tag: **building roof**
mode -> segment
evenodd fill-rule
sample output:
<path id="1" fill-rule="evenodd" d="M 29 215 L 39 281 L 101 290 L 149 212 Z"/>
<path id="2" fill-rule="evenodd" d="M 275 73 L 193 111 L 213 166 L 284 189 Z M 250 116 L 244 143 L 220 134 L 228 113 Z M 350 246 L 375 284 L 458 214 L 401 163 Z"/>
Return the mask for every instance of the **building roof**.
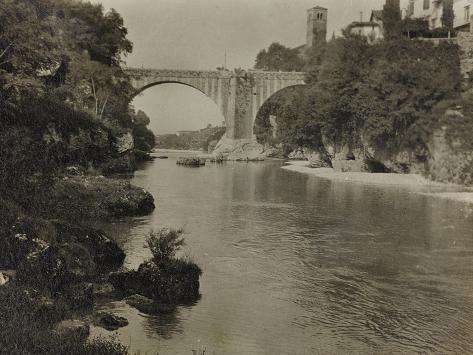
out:
<path id="1" fill-rule="evenodd" d="M 371 27 L 375 26 L 379 27 L 380 25 L 376 22 L 371 21 L 365 22 L 364 22 L 355 21 L 353 22 L 347 26 L 351 28 L 354 27 Z"/>
<path id="2" fill-rule="evenodd" d="M 329 11 L 327 10 L 329 9 L 320 6 L 317 6 L 313 7 L 307 10 L 308 11 L 316 9 L 323 10 Z"/>
<path id="3" fill-rule="evenodd" d="M 383 10 L 372 10 L 371 16 L 370 19 L 371 22 L 378 20 L 378 21 L 382 21 Z"/>

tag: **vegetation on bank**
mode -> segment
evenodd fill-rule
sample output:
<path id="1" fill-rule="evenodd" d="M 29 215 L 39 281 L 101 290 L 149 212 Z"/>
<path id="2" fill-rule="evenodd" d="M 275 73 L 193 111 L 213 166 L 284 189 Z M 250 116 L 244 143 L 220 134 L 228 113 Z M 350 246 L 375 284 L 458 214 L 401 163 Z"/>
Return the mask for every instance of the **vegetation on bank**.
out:
<path id="1" fill-rule="evenodd" d="M 99 282 L 107 272 L 121 266 L 125 255 L 118 245 L 102 232 L 90 226 L 117 216 L 147 214 L 155 207 L 150 194 L 123 181 L 105 179 L 99 174 L 134 170 L 134 149 L 147 152 L 154 146 L 154 136 L 146 127 L 150 120 L 141 112 L 135 112 L 129 103 L 133 87 L 122 69 L 121 58 L 133 49 L 121 16 L 114 10 L 105 13 L 102 6 L 75 0 L 53 0 L 31 1 L 4 0 L 0 2 L 0 168 L 0 268 L 15 270 L 6 284 L 0 286 L 0 353 L 17 354 L 125 354 L 127 349 L 114 341 L 104 340 L 87 341 L 88 325 L 76 332 L 65 326 L 57 327 L 65 320 L 91 312 L 94 300 L 93 282 Z"/>
<path id="2" fill-rule="evenodd" d="M 170 134 L 160 135 L 157 137 L 156 148 L 166 149 L 189 150 L 201 150 L 205 152 L 211 152 L 225 133 L 226 129 L 224 126 L 213 126 L 209 124 L 207 127 L 198 131 L 192 131 L 179 134 Z"/>
<path id="3" fill-rule="evenodd" d="M 123 271 L 112 273 L 109 278 L 109 282 L 118 290 L 128 296 L 127 302 L 134 307 L 148 314 L 172 312 L 178 304 L 194 302 L 200 297 L 199 288 L 199 279 L 202 273 L 201 269 L 196 263 L 189 259 L 176 257 L 177 253 L 185 243 L 182 236 L 183 229 L 164 228 L 158 231 L 151 231 L 145 243 L 152 255 L 151 259 L 141 264 L 137 270 Z"/>
<path id="4" fill-rule="evenodd" d="M 385 39 L 370 44 L 367 38 L 344 31 L 343 35 L 307 52 L 305 56 L 308 86 L 286 89 L 266 102 L 258 114 L 255 125 L 255 132 L 260 143 L 280 147 L 281 154 L 286 154 L 299 148 L 307 148 L 330 158 L 350 160 L 362 159 L 365 167 L 369 171 L 371 162 L 382 171 L 409 171 L 416 164 L 424 175 L 432 176 L 430 160 L 434 155 L 432 141 L 435 132 L 446 125 L 449 136 L 462 135 L 463 146 L 468 149 L 471 139 L 464 134 L 469 127 L 468 99 L 465 95 L 460 68 L 460 51 L 457 43 L 446 41 L 411 40 L 406 35 L 412 23 L 407 20 L 401 21 L 400 11 L 395 2 L 387 1 L 384 11 L 385 29 Z M 456 103 L 456 110 L 464 111 L 464 119 L 455 121 L 443 118 L 447 106 L 452 107 L 452 102 Z M 448 11 L 444 14 L 445 28 L 451 30 L 453 19 Z M 264 67 L 259 56 L 258 67 Z M 296 65 L 292 69 L 296 70 L 300 67 Z"/>

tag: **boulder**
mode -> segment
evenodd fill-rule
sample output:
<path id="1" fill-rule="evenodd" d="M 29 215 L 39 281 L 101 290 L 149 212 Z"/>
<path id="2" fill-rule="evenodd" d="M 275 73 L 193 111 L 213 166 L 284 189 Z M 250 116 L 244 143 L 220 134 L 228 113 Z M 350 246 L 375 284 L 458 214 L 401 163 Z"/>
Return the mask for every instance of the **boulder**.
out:
<path id="1" fill-rule="evenodd" d="M 59 292 L 64 286 L 79 282 L 85 281 L 95 274 L 95 264 L 90 254 L 86 248 L 76 243 L 64 243 L 62 244 L 48 247 L 43 250 L 29 254 L 19 266 L 17 276 L 20 282 L 40 287 L 46 287 L 55 292 Z"/>
<path id="2" fill-rule="evenodd" d="M 107 330 L 112 331 L 118 330 L 120 328 L 127 326 L 129 323 L 127 319 L 107 312 L 99 312 L 94 315 L 94 324 Z"/>
<path id="3" fill-rule="evenodd" d="M 2 272 L 0 272 L 0 287 L 4 286 L 5 285 L 10 281 L 10 277 L 4 273 Z"/>
<path id="4" fill-rule="evenodd" d="M 176 308 L 176 306 L 172 304 L 158 303 L 151 299 L 144 296 L 137 294 L 135 294 L 130 296 L 125 299 L 126 303 L 143 313 L 151 315 L 162 314 L 166 314 L 174 312 Z"/>
<path id="5" fill-rule="evenodd" d="M 134 140 L 133 136 L 131 132 L 128 132 L 120 136 L 116 137 L 115 149 L 118 154 L 122 154 L 131 151 L 134 147 Z"/>
<path id="6" fill-rule="evenodd" d="M 126 255 L 116 242 L 112 240 L 102 231 L 86 227 L 77 227 L 63 223 L 57 223 L 58 239 L 62 242 L 75 242 L 87 248 L 95 263 L 98 269 L 101 271 L 118 268 L 122 265 Z"/>
<path id="7" fill-rule="evenodd" d="M 288 159 L 293 160 L 308 160 L 303 148 L 297 148 L 297 149 L 292 151 L 288 156 Z"/>
<path id="8" fill-rule="evenodd" d="M 64 320 L 58 323 L 55 328 L 56 333 L 62 337 L 66 338 L 79 339 L 85 341 L 88 337 L 90 333 L 90 328 L 88 324 L 81 320 L 73 319 L 67 319 L 69 320 Z"/>
<path id="9" fill-rule="evenodd" d="M 261 144 L 257 143 L 255 139 L 231 139 L 223 136 L 217 145 L 213 152 L 214 155 L 222 155 L 226 160 L 241 161 L 262 161 L 265 159 L 264 148 Z"/>
<path id="10" fill-rule="evenodd" d="M 306 156 L 309 162 L 309 166 L 312 168 L 323 168 L 332 167 L 332 165 L 330 159 L 326 153 L 319 152 L 313 151 L 308 151 L 310 152 L 306 152 Z"/>
<path id="11" fill-rule="evenodd" d="M 336 146 L 330 145 L 332 146 L 326 146 L 327 152 L 331 159 L 331 164 L 335 171 L 344 172 L 368 172 L 369 170 L 366 161 L 366 159 L 363 148 L 353 148 L 346 145 Z"/>
<path id="12" fill-rule="evenodd" d="M 176 164 L 179 165 L 187 166 L 192 167 L 196 167 L 205 166 L 206 162 L 206 160 L 205 158 L 195 157 L 181 157 L 177 159 Z"/>
<path id="13" fill-rule="evenodd" d="M 61 201 L 65 208 L 70 210 L 82 219 L 95 219 L 111 217 L 138 216 L 151 213 L 155 208 L 153 196 L 148 192 L 142 188 L 134 186 L 127 181 L 116 179 L 112 179 L 101 176 L 89 176 L 85 177 L 71 177 L 58 181 L 54 186 L 52 199 L 56 201 Z"/>
<path id="14" fill-rule="evenodd" d="M 202 272 L 200 268 L 195 264 L 187 261 L 173 259 L 159 266 L 152 262 L 148 262 L 141 264 L 137 270 L 125 271 L 113 273 L 109 275 L 109 282 L 118 290 L 128 295 L 135 294 L 140 294 L 161 303 L 171 304 L 196 301 L 200 297 L 199 288 L 200 287 L 199 278 Z"/>
<path id="15" fill-rule="evenodd" d="M 146 190 L 130 186 L 128 192 L 124 194 L 116 196 L 109 196 L 109 199 L 105 203 L 106 208 L 116 217 L 131 216 L 137 216 L 146 215 L 152 212 L 155 208 L 154 199 L 152 195 Z"/>

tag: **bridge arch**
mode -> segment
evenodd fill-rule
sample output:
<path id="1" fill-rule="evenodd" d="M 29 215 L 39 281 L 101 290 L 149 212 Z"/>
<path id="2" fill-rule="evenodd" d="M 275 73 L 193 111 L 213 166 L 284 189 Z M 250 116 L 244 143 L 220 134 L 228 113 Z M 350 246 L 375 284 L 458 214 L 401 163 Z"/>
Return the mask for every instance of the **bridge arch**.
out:
<path id="1" fill-rule="evenodd" d="M 305 86 L 304 82 L 300 84 L 296 84 L 285 87 L 275 92 L 268 97 L 257 109 L 256 114 L 253 121 L 253 127 L 255 130 L 258 119 L 270 120 L 272 108 L 270 105 L 272 105 L 274 100 L 283 95 L 298 95 L 298 93 L 293 91 L 295 91 L 298 89 L 303 89 Z M 271 125 L 274 129 L 276 123 L 270 121 Z M 286 99 L 290 100 L 291 98 L 290 96 Z"/>
<path id="2" fill-rule="evenodd" d="M 196 89 L 211 99 L 217 106 L 228 126 L 229 109 L 228 104 L 228 95 L 230 84 L 230 75 L 220 71 L 201 71 L 179 70 L 163 70 L 141 69 L 127 69 L 126 71 L 130 78 L 132 85 L 136 90 L 133 96 L 135 96 L 149 88 L 157 85 L 173 83 L 174 84 L 181 84 Z"/>
<path id="3" fill-rule="evenodd" d="M 225 120 L 227 129 L 226 134 L 227 139 L 253 139 L 253 126 L 258 111 L 264 103 L 273 95 L 283 89 L 291 86 L 304 84 L 305 74 L 297 72 L 270 72 L 237 70 L 233 72 L 227 70 L 205 71 L 177 70 L 132 69 L 125 69 L 137 94 L 152 86 L 164 83 L 174 83 L 183 84 L 195 88 L 203 93 L 216 103 Z"/>

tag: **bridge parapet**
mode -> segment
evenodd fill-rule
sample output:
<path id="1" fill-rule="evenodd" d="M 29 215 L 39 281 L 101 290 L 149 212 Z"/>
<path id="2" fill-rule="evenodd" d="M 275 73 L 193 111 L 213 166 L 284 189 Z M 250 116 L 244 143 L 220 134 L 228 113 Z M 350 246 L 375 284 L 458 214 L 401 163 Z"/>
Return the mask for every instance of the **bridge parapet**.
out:
<path id="1" fill-rule="evenodd" d="M 206 71 L 202 70 L 187 70 L 165 69 L 157 69 L 135 68 L 126 68 L 125 71 L 131 78 L 156 77 L 165 77 L 188 78 L 230 78 L 233 72 L 221 70 Z"/>

